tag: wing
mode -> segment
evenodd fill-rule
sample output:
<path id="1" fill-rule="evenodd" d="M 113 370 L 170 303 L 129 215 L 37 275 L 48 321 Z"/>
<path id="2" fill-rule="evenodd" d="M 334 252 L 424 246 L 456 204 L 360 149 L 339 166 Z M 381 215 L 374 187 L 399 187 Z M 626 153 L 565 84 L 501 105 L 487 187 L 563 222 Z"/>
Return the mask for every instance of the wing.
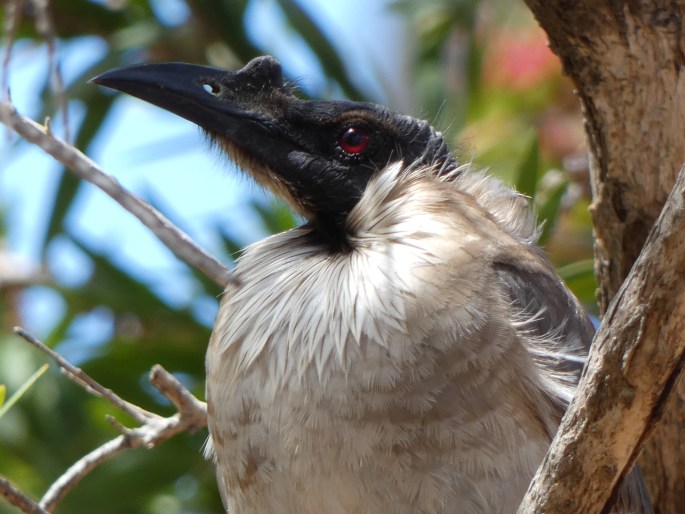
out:
<path id="1" fill-rule="evenodd" d="M 575 388 L 594 334 L 594 328 L 583 308 L 567 288 L 544 256 L 531 249 L 526 255 L 519 255 L 517 259 L 501 259 L 495 262 L 495 270 L 508 295 L 515 313 L 514 320 L 518 325 L 524 339 L 532 344 L 529 350 L 534 359 L 552 380 L 573 380 L 571 391 Z M 617 492 L 616 499 L 611 512 L 615 514 L 653 514 L 653 510 L 641 472 L 637 464 L 625 477 Z M 564 391 L 564 384 L 560 383 L 557 390 Z M 566 404 L 570 399 L 560 398 Z"/>
<path id="2" fill-rule="evenodd" d="M 495 262 L 495 270 L 510 304 L 511 320 L 537 366 L 549 397 L 560 407 L 560 415 L 564 412 L 574 393 L 594 334 L 594 328 L 579 302 L 568 290 L 547 259 L 532 247 L 507 253 L 508 260 L 501 259 Z"/>

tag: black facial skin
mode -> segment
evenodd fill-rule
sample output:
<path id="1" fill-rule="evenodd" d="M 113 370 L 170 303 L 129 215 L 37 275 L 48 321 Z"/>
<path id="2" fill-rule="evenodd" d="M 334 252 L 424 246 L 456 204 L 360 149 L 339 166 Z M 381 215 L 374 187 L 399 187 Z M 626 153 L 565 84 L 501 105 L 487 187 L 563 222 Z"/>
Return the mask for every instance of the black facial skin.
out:
<path id="1" fill-rule="evenodd" d="M 114 70 L 94 78 L 93 82 L 130 94 L 170 111 L 197 124 L 220 146 L 263 185 L 271 189 L 307 218 L 317 234 L 337 248 L 345 247 L 345 219 L 362 195 L 370 178 L 390 162 L 404 160 L 405 164 L 433 164 L 440 173 L 453 170 L 457 163 L 442 137 L 426 123 L 373 104 L 342 101 L 308 101 L 297 99 L 284 84 L 280 64 L 273 57 L 256 58 L 236 73 L 208 67 L 177 63 L 149 64 Z"/>

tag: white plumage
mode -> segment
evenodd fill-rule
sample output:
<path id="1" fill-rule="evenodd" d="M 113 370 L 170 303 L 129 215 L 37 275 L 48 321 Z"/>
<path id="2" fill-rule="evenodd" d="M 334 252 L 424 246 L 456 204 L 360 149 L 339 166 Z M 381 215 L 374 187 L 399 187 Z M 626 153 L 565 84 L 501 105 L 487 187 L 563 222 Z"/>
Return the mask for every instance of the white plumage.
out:
<path id="1" fill-rule="evenodd" d="M 577 376 L 578 365 L 565 374 L 543 364 L 561 357 L 541 354 L 540 347 L 554 348 L 556 344 L 530 330 L 523 316 L 518 319 L 508 290 L 497 278 L 494 263 L 513 250 L 543 270 L 549 267 L 534 247 L 535 225 L 524 198 L 490 178 L 461 169 L 440 178 L 428 167 L 406 170 L 397 162 L 374 177 L 347 221 L 351 252 L 331 252 L 310 242 L 308 228 L 299 228 L 269 238 L 246 249 L 235 270 L 240 286 L 230 286 L 223 298 L 207 356 L 210 427 L 221 490 L 230 491 L 225 503 L 232 514 L 255 513 L 307 514 L 336 513 L 501 513 L 514 512 L 550 441 Z M 565 352 L 578 358 L 582 351 L 581 333 L 576 341 L 564 341 Z M 546 338 L 562 336 L 560 328 Z"/>

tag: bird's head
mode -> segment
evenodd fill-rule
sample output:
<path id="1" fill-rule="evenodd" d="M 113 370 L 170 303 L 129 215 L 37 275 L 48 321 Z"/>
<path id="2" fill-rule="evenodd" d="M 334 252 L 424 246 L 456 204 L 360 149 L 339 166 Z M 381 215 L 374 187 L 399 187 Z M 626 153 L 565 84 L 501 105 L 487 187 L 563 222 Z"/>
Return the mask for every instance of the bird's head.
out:
<path id="1" fill-rule="evenodd" d="M 297 98 L 284 83 L 280 65 L 274 58 L 267 56 L 254 59 L 238 72 L 231 72 L 215 68 L 179 63 L 144 64 L 110 71 L 93 79 L 95 83 L 130 94 L 170 111 L 197 124 L 240 166 L 261 184 L 285 200 L 326 238 L 339 243 L 344 242 L 346 217 L 360 199 L 370 179 L 391 162 L 402 160 L 408 164 L 423 164 L 447 171 L 456 167 L 456 161 L 441 136 L 426 122 L 393 112 L 375 104 L 344 101 L 308 101 Z"/>

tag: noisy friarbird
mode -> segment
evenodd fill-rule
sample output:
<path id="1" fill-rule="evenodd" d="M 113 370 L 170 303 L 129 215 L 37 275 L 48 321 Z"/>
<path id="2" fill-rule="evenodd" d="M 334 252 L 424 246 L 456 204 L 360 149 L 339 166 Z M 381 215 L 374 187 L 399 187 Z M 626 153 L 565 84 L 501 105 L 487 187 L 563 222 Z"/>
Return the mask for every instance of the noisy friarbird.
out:
<path id="1" fill-rule="evenodd" d="M 536 222 L 524 197 L 468 165 L 460 165 L 440 134 L 427 123 L 374 104 L 343 101 L 309 101 L 298 98 L 284 81 L 280 65 L 273 57 L 259 57 L 237 72 L 180 63 L 146 64 L 107 72 L 92 81 L 143 99 L 194 122 L 251 177 L 285 201 L 307 221 L 301 227 L 269 237 L 245 249 L 236 266 L 235 277 L 223 295 L 207 354 L 207 395 L 210 438 L 206 451 L 216 464 L 219 488 L 227 511 L 233 514 L 374 514 L 511 513 L 515 512 L 574 392 L 594 332 L 590 321 L 536 244 Z M 614 513 L 648 513 L 652 510 L 638 471 L 633 469 L 615 495 Z"/>

